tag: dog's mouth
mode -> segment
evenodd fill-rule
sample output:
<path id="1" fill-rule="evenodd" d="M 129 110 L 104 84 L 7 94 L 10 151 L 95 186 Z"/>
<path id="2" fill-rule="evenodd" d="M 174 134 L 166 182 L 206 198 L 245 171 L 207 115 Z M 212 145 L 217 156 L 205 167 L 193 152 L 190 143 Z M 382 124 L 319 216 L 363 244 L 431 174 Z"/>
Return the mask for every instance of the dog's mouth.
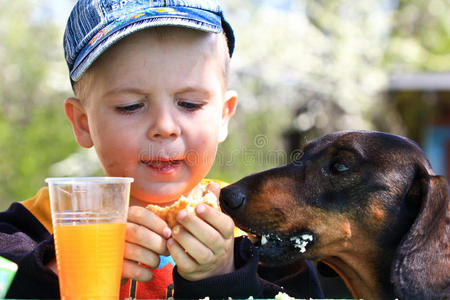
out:
<path id="1" fill-rule="evenodd" d="M 295 261 L 304 256 L 308 251 L 316 242 L 317 239 L 313 233 L 305 230 L 295 234 L 290 234 L 288 235 L 274 232 L 266 233 L 257 233 L 254 231 L 247 231 L 249 239 L 258 250 L 262 263 L 279 264 L 283 264 Z"/>

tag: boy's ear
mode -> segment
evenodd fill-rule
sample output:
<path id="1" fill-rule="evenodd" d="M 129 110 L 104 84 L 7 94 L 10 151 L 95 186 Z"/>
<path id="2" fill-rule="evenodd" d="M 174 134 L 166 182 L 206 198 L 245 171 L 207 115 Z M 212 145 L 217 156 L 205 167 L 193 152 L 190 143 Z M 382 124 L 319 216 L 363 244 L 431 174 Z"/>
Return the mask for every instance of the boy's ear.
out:
<path id="1" fill-rule="evenodd" d="M 93 147 L 93 143 L 90 134 L 88 120 L 87 115 L 84 108 L 79 99 L 71 97 L 65 100 L 65 112 L 67 117 L 72 125 L 74 134 L 77 141 L 80 146 L 87 148 Z"/>
<path id="2" fill-rule="evenodd" d="M 220 128 L 218 137 L 218 141 L 219 143 L 223 142 L 226 138 L 228 134 L 228 125 L 229 121 L 234 114 L 237 106 L 237 95 L 236 91 L 230 90 L 225 93 L 225 97 L 222 114 L 222 120 Z"/>

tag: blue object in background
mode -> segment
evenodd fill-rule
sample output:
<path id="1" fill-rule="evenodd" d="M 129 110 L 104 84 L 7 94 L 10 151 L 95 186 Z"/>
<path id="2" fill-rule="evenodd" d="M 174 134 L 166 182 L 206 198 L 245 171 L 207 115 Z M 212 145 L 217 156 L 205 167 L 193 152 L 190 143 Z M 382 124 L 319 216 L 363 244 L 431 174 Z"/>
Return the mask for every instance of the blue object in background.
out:
<path id="1" fill-rule="evenodd" d="M 450 157 L 446 157 L 446 145 L 450 143 L 450 127 L 440 127 L 436 126 L 427 128 L 425 132 L 424 149 L 425 153 L 426 153 L 434 171 L 435 171 L 436 175 L 444 175 L 448 181 L 450 177 L 449 170 L 446 170 L 446 167 L 450 158 Z"/>

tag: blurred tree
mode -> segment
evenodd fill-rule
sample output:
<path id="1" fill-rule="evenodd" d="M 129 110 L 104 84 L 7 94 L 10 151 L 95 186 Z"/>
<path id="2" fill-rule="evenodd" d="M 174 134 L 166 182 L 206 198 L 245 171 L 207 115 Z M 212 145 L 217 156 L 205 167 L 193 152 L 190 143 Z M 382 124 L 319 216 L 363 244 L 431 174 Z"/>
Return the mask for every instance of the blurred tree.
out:
<path id="1" fill-rule="evenodd" d="M 450 2 L 443 0 L 363 0 L 359 1 L 345 0 L 286 0 L 277 2 L 253 0 L 249 1 L 230 0 L 226 2 L 231 21 L 237 32 L 237 50 L 232 62 L 233 76 L 230 86 L 239 91 L 240 103 L 237 119 L 232 122 L 231 138 L 222 145 L 221 151 L 228 153 L 237 146 L 260 151 L 254 143 L 255 136 L 249 136 L 248 128 L 253 128 L 252 124 L 259 124 L 257 135 L 266 135 L 268 142 L 263 151 L 277 151 L 285 142 L 286 158 L 295 157 L 289 153 L 300 148 L 306 141 L 335 130 L 356 129 L 373 129 L 406 135 L 405 125 L 392 106 L 385 102 L 383 93 L 391 73 L 424 70 L 448 70 L 450 66 L 450 21 L 448 17 Z M 242 161 L 231 166 L 216 164 L 212 174 L 227 173 L 234 180 L 248 173 L 271 167 L 272 161 L 265 160 L 246 168 Z"/>
<path id="2" fill-rule="evenodd" d="M 226 13 L 236 32 L 237 46 L 232 62 L 230 88 L 238 90 L 240 102 L 236 117 L 231 121 L 229 138 L 220 147 L 216 162 L 209 176 L 232 181 L 252 172 L 279 165 L 295 157 L 295 150 L 308 140 L 331 131 L 351 128 L 383 130 L 403 134 L 403 124 L 390 106 L 383 102 L 380 93 L 386 85 L 389 73 L 420 70 L 448 70 L 450 66 L 450 3 L 446 0 L 282 0 L 225 0 Z M 74 141 L 69 122 L 65 119 L 62 102 L 71 92 L 61 44 L 64 23 L 74 0 L 28 0 L 12 1 L 0 0 L 0 149 L 2 156 L 0 163 L 0 209 L 4 208 L 12 201 L 22 200 L 34 194 L 47 176 L 100 174 L 101 170 L 93 152 L 80 149 Z"/>
<path id="3" fill-rule="evenodd" d="M 231 87 L 237 89 L 240 96 L 240 104 L 236 120 L 232 121 L 231 137 L 220 149 L 226 153 L 244 147 L 249 152 L 277 152 L 284 149 L 285 155 L 278 155 L 288 160 L 292 158 L 304 142 L 331 131 L 349 129 L 376 129 L 373 120 L 379 115 L 385 119 L 382 129 L 401 133 L 401 125 L 378 106 L 380 102 L 379 94 L 387 82 L 387 74 L 383 68 L 383 61 L 391 29 L 392 15 L 396 2 L 392 0 L 361 0 L 356 2 L 351 0 L 301 0 L 281 1 L 276 5 L 271 1 L 245 1 L 231 0 L 226 2 L 237 37 L 237 50 L 232 62 L 232 74 Z M 217 162 L 212 175 L 225 172 L 234 180 L 250 172 L 258 171 L 274 165 L 271 159 L 263 159 L 249 166 L 241 161 L 230 166 Z M 266 135 L 267 144 L 264 149 L 258 148 L 254 141 L 256 135 Z M 259 129 L 253 132 L 246 129 L 255 127 Z M 272 156 L 263 153 L 262 158 Z"/>
<path id="4" fill-rule="evenodd" d="M 386 64 L 386 68 L 389 72 L 396 73 L 420 71 L 446 71 L 450 70 L 450 18 L 448 17 L 450 12 L 450 2 L 447 0 L 400 0 L 399 5 L 399 9 L 395 11 L 393 28 L 385 58 Z"/>
<path id="5" fill-rule="evenodd" d="M 71 133 L 71 129 L 64 115 L 63 108 L 63 101 L 70 90 L 66 79 L 61 46 L 61 29 L 49 19 L 48 12 L 44 6 L 30 0 L 8 1 L 0 0 L 0 150 L 2 157 L 0 161 L 0 209 L 6 208 L 9 203 L 13 201 L 23 200 L 33 195 L 44 184 L 44 179 L 48 174 L 49 167 L 55 162 L 60 160 L 75 151 L 77 147 Z"/>

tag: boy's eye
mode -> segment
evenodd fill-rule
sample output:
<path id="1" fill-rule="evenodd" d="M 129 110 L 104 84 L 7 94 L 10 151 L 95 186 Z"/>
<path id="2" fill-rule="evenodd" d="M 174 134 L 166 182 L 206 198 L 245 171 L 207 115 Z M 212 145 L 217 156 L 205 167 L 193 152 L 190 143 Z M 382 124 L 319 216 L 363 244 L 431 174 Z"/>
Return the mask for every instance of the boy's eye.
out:
<path id="1" fill-rule="evenodd" d="M 137 103 L 135 104 L 123 106 L 119 106 L 115 108 L 119 113 L 129 114 L 134 112 L 138 110 L 144 106 L 144 103 Z"/>
<path id="2" fill-rule="evenodd" d="M 180 101 L 176 104 L 182 108 L 189 111 L 195 111 L 202 108 L 204 104 L 202 103 L 197 103 L 185 101 Z"/>

